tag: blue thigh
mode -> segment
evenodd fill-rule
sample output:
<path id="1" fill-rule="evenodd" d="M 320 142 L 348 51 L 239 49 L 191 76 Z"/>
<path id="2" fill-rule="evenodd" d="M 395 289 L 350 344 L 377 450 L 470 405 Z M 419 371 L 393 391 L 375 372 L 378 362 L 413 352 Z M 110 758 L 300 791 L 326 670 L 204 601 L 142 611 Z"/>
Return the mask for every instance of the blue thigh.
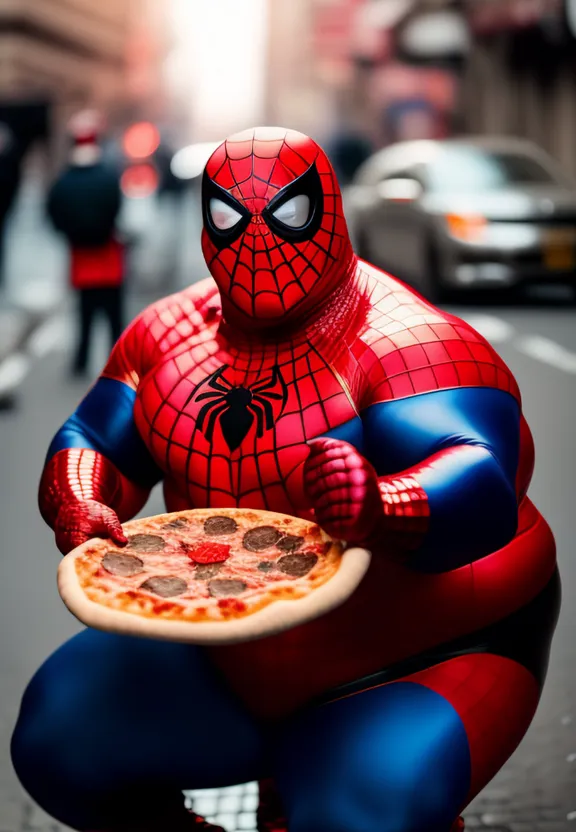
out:
<path id="1" fill-rule="evenodd" d="M 440 695 L 421 685 L 409 682 L 398 682 L 360 693 L 302 714 L 287 725 L 276 751 L 275 772 L 287 813 L 290 832 L 357 832 L 448 832 L 465 800 L 470 785 L 470 755 L 465 729 L 454 708 Z"/>
<path id="2" fill-rule="evenodd" d="M 13 765 L 25 788 L 46 811 L 67 825 L 82 829 L 103 827 L 120 816 L 129 802 L 137 805 L 141 797 L 143 811 L 150 812 L 156 796 L 161 804 L 165 792 L 180 800 L 180 789 L 213 787 L 248 781 L 261 776 L 265 744 L 258 726 L 222 682 L 202 651 L 191 646 L 143 640 L 87 630 L 69 641 L 48 659 L 32 680 L 24 696 L 12 744 Z"/>

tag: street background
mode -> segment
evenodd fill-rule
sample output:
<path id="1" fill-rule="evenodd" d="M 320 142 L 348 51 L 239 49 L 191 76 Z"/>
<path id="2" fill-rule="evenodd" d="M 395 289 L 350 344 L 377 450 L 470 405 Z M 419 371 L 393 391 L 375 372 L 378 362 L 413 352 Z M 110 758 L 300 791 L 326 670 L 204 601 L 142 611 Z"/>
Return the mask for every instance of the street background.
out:
<path id="1" fill-rule="evenodd" d="M 234 0 L 135 0 L 100 2 L 96 11 L 88 0 L 71 0 L 47 14 L 41 1 L 21 5 L 23 29 L 16 2 L 9 15 L 0 0 L 0 49 L 7 58 L 0 66 L 0 117 L 23 139 L 18 187 L 5 220 L 0 286 L 0 634 L 0 832 L 63 832 L 22 791 L 10 766 L 8 746 L 23 688 L 42 661 L 80 627 L 60 602 L 56 587 L 57 549 L 37 510 L 37 486 L 46 450 L 56 429 L 70 415 L 107 358 L 107 332 L 99 328 L 88 380 L 71 380 L 69 370 L 76 335 L 75 298 L 68 288 L 66 247 L 47 224 L 44 209 L 46 187 L 66 156 L 65 124 L 74 111 L 88 105 L 103 109 L 109 118 L 110 156 L 125 166 L 122 226 L 132 238 L 127 281 L 130 318 L 155 299 L 207 276 L 199 246 L 201 224 L 196 178 L 210 146 L 228 133 L 256 123 L 280 123 L 310 133 L 331 149 L 344 137 L 360 137 L 370 151 L 406 138 L 440 139 L 458 132 L 528 136 L 552 154 L 569 177 L 576 172 L 576 75 L 573 2 L 561 0 L 485 0 L 421 2 L 409 0 L 252 0 L 249 7 Z M 545 281 L 525 293 L 460 297 L 446 308 L 470 322 L 492 342 L 517 377 L 536 444 L 537 464 L 530 495 L 550 523 L 557 540 L 564 599 L 543 697 L 534 723 L 516 754 L 466 812 L 467 826 L 514 832 L 569 832 L 576 829 L 576 521 L 573 498 L 576 491 L 576 308 L 572 286 L 548 286 Z M 254 830 L 255 784 L 191 795 L 195 809 L 232 831 Z M 145 156 L 127 153 L 122 138 L 132 125 L 155 125 L 162 144 Z M 155 491 L 144 513 L 162 511 L 161 495 Z M 180 151 L 167 178 L 161 148 L 169 160 Z M 339 157 L 342 182 L 347 180 L 346 158 Z"/>

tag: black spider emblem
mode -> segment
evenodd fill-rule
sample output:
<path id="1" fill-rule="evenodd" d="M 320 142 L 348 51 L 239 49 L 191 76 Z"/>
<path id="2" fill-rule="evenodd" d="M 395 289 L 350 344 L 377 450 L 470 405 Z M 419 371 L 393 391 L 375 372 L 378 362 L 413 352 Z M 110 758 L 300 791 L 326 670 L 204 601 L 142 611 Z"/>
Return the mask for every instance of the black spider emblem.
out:
<path id="1" fill-rule="evenodd" d="M 248 387 L 233 385 L 223 376 L 229 365 L 224 365 L 199 384 L 188 400 L 206 401 L 197 415 L 197 426 L 204 434 L 208 442 L 212 441 L 218 418 L 224 439 L 230 450 L 235 451 L 247 436 L 255 420 L 257 425 L 257 435 L 260 439 L 268 429 L 272 429 L 276 420 L 281 416 L 287 402 L 288 390 L 278 366 L 274 366 L 270 376 Z M 280 402 L 279 413 L 275 416 L 273 402 Z M 199 390 L 207 385 L 213 392 L 208 391 L 198 394 Z"/>

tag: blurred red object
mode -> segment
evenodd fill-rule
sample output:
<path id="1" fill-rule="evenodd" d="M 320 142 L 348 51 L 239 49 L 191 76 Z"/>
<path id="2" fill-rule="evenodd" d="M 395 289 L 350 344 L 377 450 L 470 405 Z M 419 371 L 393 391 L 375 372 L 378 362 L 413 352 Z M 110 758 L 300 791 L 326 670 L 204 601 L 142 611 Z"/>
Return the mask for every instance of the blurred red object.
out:
<path id="1" fill-rule="evenodd" d="M 416 0 L 371 0 L 371 2 L 365 2 L 357 6 L 354 23 L 353 36 L 353 50 L 355 57 L 382 63 L 393 59 L 395 44 L 394 28 L 411 10 L 416 4 Z"/>
<path id="2" fill-rule="evenodd" d="M 547 17 L 551 19 L 561 18 L 564 5 L 563 0 L 519 0 L 492 0 L 488 2 L 472 3 L 467 10 L 468 18 L 473 31 L 478 34 L 487 34 L 502 30 L 511 29 L 529 28 L 538 24 Z"/>
<path id="3" fill-rule="evenodd" d="M 144 159 L 154 154 L 160 144 L 160 135 L 157 127 L 150 122 L 140 122 L 133 125 L 126 130 L 123 141 L 123 147 L 127 156 L 132 159 Z"/>
<path id="4" fill-rule="evenodd" d="M 71 266 L 70 275 L 73 288 L 78 289 L 86 289 L 112 287 L 119 287 L 123 281 L 124 267 L 124 246 L 113 238 L 106 245 L 90 248 L 71 248 Z"/>
<path id="5" fill-rule="evenodd" d="M 159 175 L 156 169 L 152 164 L 145 163 L 130 166 L 124 171 L 121 181 L 121 187 L 123 192 L 126 197 L 140 199 L 150 196 L 156 191 L 159 185 Z"/>
<path id="6" fill-rule="evenodd" d="M 311 36 L 312 44 L 312 53 L 319 71 L 323 77 L 332 84 L 345 83 L 349 78 L 352 68 L 352 56 L 354 51 L 355 21 L 358 10 L 363 4 L 363 0 L 325 0 L 313 7 L 312 30 Z"/>
<path id="7" fill-rule="evenodd" d="M 96 110 L 84 110 L 75 114 L 70 120 L 68 124 L 68 132 L 75 144 L 79 145 L 84 144 L 97 144 L 105 128 L 105 121 L 103 115 Z"/>

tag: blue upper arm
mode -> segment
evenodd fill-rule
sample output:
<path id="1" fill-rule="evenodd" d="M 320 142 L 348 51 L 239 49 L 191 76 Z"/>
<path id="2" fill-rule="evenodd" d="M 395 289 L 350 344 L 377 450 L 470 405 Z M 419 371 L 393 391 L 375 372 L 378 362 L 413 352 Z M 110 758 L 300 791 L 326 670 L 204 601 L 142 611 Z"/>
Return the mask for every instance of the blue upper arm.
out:
<path id="1" fill-rule="evenodd" d="M 380 475 L 399 472 L 415 465 L 443 449 L 460 445 L 481 445 L 490 450 L 513 485 L 515 481 L 519 458 L 520 406 L 509 393 L 491 388 L 458 388 L 430 393 L 374 405 L 368 408 L 362 416 L 366 454 Z"/>
<path id="2" fill-rule="evenodd" d="M 431 570 L 452 568 L 483 556 L 507 543 L 515 533 L 517 518 L 515 482 L 519 458 L 520 406 L 509 393 L 489 388 L 459 388 L 433 392 L 371 406 L 358 418 L 328 434 L 351 442 L 371 461 L 379 475 L 395 474 L 418 465 L 444 449 L 466 446 L 476 447 L 479 453 L 451 455 L 423 471 L 418 478 L 427 495 L 430 508 L 429 532 L 414 560 L 415 565 Z"/>
<path id="3" fill-rule="evenodd" d="M 162 478 L 162 473 L 154 462 L 139 433 L 134 422 L 133 413 L 136 392 L 123 383 L 112 379 L 100 378 L 73 414 L 56 434 L 50 446 L 47 457 L 49 459 L 61 450 L 71 448 L 87 448 L 99 452 L 113 463 L 122 474 L 141 486 L 150 488 Z"/>

